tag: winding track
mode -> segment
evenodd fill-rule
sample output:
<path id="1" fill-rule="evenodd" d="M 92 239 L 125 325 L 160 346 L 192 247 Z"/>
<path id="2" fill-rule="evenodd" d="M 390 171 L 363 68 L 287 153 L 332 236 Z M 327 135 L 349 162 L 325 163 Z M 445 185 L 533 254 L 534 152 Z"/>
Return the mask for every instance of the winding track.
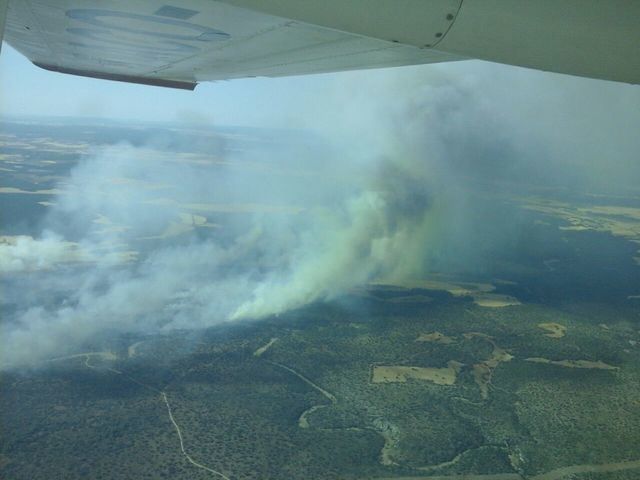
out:
<path id="1" fill-rule="evenodd" d="M 186 452 L 184 445 L 182 433 L 180 428 L 173 416 L 172 412 L 166 393 L 162 390 L 161 394 L 166 405 L 168 411 L 169 417 L 175 428 L 179 438 L 180 446 L 181 450 L 183 454 L 190 463 L 199 468 L 203 469 L 212 473 L 226 480 L 230 480 L 231 479 L 222 473 L 204 465 L 197 462 Z"/>
<path id="2" fill-rule="evenodd" d="M 188 454 L 185 448 L 182 432 L 173 415 L 172 410 L 165 391 L 164 391 L 143 383 L 118 370 L 106 366 L 104 369 L 114 373 L 120 375 L 137 384 L 160 394 L 167 408 L 170 420 L 175 428 L 178 435 L 181 452 L 190 463 L 196 467 L 207 471 L 225 480 L 231 480 L 229 477 L 222 473 L 196 461 Z M 92 354 L 83 354 L 85 357 L 85 366 L 91 369 L 98 370 L 101 368 L 91 365 L 89 361 Z"/>
<path id="3" fill-rule="evenodd" d="M 333 403 L 338 402 L 335 396 L 312 381 L 292 368 L 280 363 L 272 361 L 267 360 L 267 362 L 278 367 L 283 369 L 291 373 L 299 378 L 316 390 L 320 392 L 324 396 L 329 399 Z"/>

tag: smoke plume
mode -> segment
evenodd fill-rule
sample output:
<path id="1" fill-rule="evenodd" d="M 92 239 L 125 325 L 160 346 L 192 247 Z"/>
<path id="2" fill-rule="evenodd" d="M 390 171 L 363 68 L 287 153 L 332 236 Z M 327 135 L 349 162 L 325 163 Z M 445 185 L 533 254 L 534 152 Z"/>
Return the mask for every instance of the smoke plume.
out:
<path id="1" fill-rule="evenodd" d="M 519 182 L 611 191 L 634 187 L 640 177 L 640 140 L 632 128 L 640 124 L 640 92 L 634 87 L 472 62 L 445 66 L 430 66 L 318 77 L 322 92 L 296 91 L 270 126 L 304 128 L 277 131 L 274 143 L 245 151 L 231 148 L 222 137 L 217 151 L 194 154 L 193 145 L 168 145 L 166 140 L 155 138 L 142 147 L 123 144 L 99 147 L 76 167 L 63 183 L 37 238 L 24 237 L 0 243 L 0 266 L 12 304 L 3 325 L 2 364 L 17 366 L 79 350 L 83 343 L 105 331 L 153 332 L 177 328 L 200 328 L 222 322 L 261 318 L 339 295 L 353 287 L 377 280 L 418 279 L 432 268 L 482 268 L 482 241 L 493 248 L 508 248 L 520 225 L 470 208 L 469 188 L 492 190 Z"/>

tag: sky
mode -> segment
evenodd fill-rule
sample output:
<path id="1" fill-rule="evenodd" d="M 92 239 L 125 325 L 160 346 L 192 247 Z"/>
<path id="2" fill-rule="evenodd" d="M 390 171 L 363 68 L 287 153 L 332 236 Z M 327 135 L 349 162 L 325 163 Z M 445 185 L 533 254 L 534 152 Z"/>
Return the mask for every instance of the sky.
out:
<path id="1" fill-rule="evenodd" d="M 360 117 L 362 107 L 370 114 L 385 115 L 377 106 L 393 108 L 393 97 L 402 93 L 397 88 L 412 87 L 420 76 L 441 75 L 444 79 L 452 76 L 459 82 L 477 90 L 474 94 L 481 95 L 487 90 L 487 98 L 491 98 L 497 88 L 504 88 L 504 101 L 524 106 L 520 113 L 531 116 L 534 128 L 550 103 L 561 104 L 562 126 L 574 121 L 585 123 L 591 120 L 578 118 L 584 113 L 589 117 L 593 111 L 600 110 L 614 121 L 620 117 L 620 128 L 630 127 L 627 118 L 636 106 L 640 107 L 639 87 L 619 83 L 581 78 L 478 61 L 468 61 L 439 64 L 280 78 L 258 78 L 200 83 L 194 92 L 87 78 L 45 71 L 35 66 L 7 43 L 3 43 L 0 59 L 0 117 L 25 115 L 94 117 L 120 120 L 153 121 L 267 127 L 289 127 L 317 129 L 320 124 L 341 123 L 337 116 Z M 580 112 L 585 103 L 593 103 L 588 112 Z"/>
<path id="2" fill-rule="evenodd" d="M 0 115 L 40 115 L 96 117 L 127 120 L 156 121 L 190 121 L 221 125 L 238 125 L 261 126 L 273 123 L 271 117 L 283 103 L 290 103 L 292 96 L 300 92 L 322 89 L 331 75 L 322 75 L 275 79 L 263 78 L 201 83 L 194 92 L 86 78 L 45 71 L 35 66 L 5 42 L 0 55 Z"/>

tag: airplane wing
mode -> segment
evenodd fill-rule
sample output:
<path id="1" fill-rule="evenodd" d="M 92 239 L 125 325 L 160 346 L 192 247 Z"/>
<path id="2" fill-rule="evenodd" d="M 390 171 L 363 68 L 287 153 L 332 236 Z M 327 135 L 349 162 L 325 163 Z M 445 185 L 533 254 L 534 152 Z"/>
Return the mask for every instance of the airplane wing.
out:
<path id="1" fill-rule="evenodd" d="M 477 58 L 585 76 L 640 84 L 640 2 L 627 0 L 383 0 L 0 0 L 0 28 L 2 21 L 2 11 L 7 9 L 3 39 L 41 68 L 64 73 L 193 90 L 197 82 L 259 76 L 271 77 L 442 62 L 471 58 Z"/>

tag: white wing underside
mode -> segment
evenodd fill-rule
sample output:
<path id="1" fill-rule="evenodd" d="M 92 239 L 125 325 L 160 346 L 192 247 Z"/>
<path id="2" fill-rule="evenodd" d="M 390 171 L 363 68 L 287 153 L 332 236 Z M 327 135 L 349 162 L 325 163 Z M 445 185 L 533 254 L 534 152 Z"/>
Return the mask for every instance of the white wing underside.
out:
<path id="1" fill-rule="evenodd" d="M 271 77 L 431 63 L 473 58 L 574 75 L 639 84 L 640 80 L 640 0 L 256 0 L 0 0 L 0 37 L 6 8 L 5 40 L 40 67 L 63 72 L 109 79 L 193 89 L 201 81 L 260 76 Z"/>
<path id="2" fill-rule="evenodd" d="M 183 88 L 194 88 L 196 82 L 258 76 L 270 77 L 441 62 L 460 58 L 433 50 L 341 31 L 270 15 L 212 0 L 132 0 L 128 1 L 114 0 L 9 0 L 4 39 L 36 64 L 47 69 L 82 75 Z M 443 3 L 459 6 L 459 0 L 439 0 Z"/>

